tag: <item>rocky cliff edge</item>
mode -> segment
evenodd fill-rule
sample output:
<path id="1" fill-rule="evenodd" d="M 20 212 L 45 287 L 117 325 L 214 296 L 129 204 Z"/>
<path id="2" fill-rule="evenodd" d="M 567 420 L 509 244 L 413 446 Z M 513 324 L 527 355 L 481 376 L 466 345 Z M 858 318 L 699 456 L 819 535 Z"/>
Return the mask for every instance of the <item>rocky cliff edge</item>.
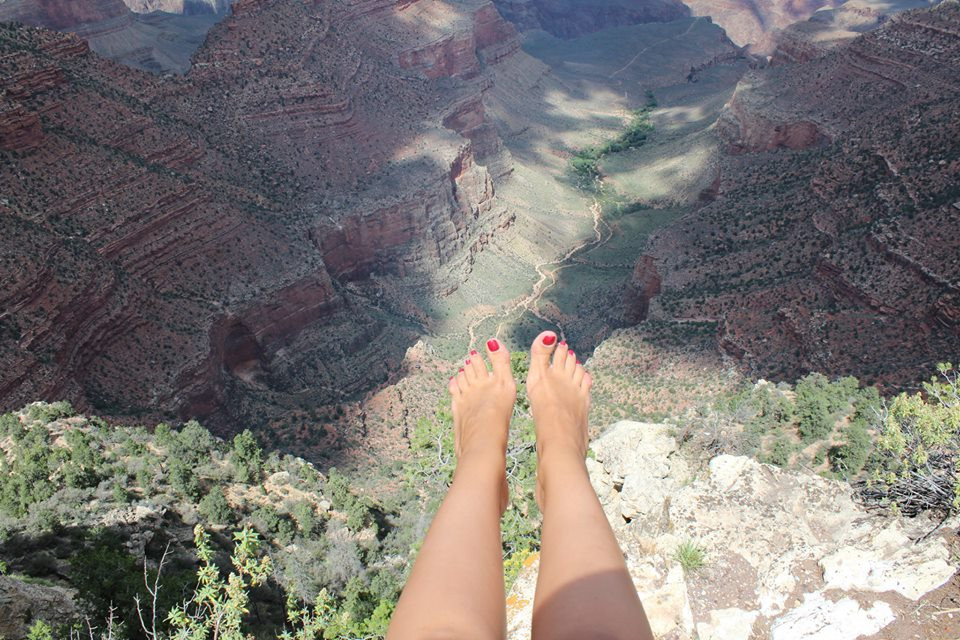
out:
<path id="1" fill-rule="evenodd" d="M 857 638 L 956 637 L 955 621 L 935 606 L 953 586 L 954 571 L 947 539 L 937 534 L 919 540 L 937 524 L 925 519 L 904 519 L 867 511 L 854 500 L 850 486 L 806 472 L 788 471 L 744 457 L 721 455 L 704 464 L 689 460 L 679 449 L 671 426 L 622 421 L 609 428 L 591 447 L 595 458 L 587 461 L 591 479 L 626 556 L 627 564 L 657 639 L 744 640 L 769 637 L 775 640 L 853 640 Z M 529 638 L 538 560 L 534 555 L 516 581 L 508 598 L 509 638 Z M 703 552 L 703 567 L 684 569 L 677 550 L 683 544 Z"/>

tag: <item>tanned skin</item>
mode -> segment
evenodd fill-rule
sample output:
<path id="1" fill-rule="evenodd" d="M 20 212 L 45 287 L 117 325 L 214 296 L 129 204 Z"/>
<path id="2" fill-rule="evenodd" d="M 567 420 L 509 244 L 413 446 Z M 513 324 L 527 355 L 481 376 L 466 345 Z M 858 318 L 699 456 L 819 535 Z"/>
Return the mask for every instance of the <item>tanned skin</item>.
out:
<path id="1" fill-rule="evenodd" d="M 652 639 L 650 628 L 615 538 L 588 477 L 585 462 L 591 379 L 572 351 L 549 330 L 539 334 L 532 345 L 527 391 L 536 429 L 538 462 L 537 499 L 543 513 L 540 566 L 533 611 L 533 640 L 598 639 Z M 510 421 L 516 394 L 507 348 L 491 339 L 485 349 L 490 368 L 480 354 L 473 351 L 463 369 L 450 380 L 457 464 L 453 482 L 431 526 L 397 606 L 387 636 L 388 640 L 486 640 L 506 637 L 505 595 L 502 566 L 500 520 L 508 499 L 504 462 Z"/>

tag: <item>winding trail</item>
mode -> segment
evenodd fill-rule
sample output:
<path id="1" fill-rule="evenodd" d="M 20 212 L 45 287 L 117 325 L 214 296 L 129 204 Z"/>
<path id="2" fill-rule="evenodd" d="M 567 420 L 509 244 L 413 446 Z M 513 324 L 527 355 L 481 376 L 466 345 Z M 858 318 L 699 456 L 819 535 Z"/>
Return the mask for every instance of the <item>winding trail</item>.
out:
<path id="1" fill-rule="evenodd" d="M 557 284 L 557 273 L 571 265 L 570 259 L 577 253 L 588 248 L 597 248 L 609 241 L 613 234 L 608 224 L 603 220 L 601 207 L 596 198 L 590 209 L 593 219 L 593 238 L 585 240 L 567 251 L 561 258 L 537 263 L 534 268 L 539 277 L 530 294 L 503 311 L 489 313 L 472 321 L 468 327 L 469 347 L 474 349 L 476 340 L 476 330 L 481 324 L 494 317 L 500 317 L 494 336 L 499 338 L 504 325 L 508 318 L 519 311 L 518 321 L 527 311 L 545 322 L 556 324 L 562 339 L 565 335 L 562 323 L 554 321 L 544 316 L 537 307 L 544 294 Z"/>

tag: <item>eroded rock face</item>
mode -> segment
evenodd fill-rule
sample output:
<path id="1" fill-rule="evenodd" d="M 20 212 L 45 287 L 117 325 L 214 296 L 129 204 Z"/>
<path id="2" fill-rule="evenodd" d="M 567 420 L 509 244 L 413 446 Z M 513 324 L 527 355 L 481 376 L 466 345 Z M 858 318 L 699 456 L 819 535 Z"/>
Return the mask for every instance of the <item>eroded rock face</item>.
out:
<path id="1" fill-rule="evenodd" d="M 129 66 L 157 73 L 172 72 L 183 73 L 190 65 L 190 57 L 203 40 L 207 30 L 223 12 L 193 11 L 188 8 L 196 4 L 206 6 L 207 0 L 177 0 L 183 6 L 176 13 L 210 13 L 209 19 L 182 20 L 179 15 L 167 14 L 140 16 L 132 12 L 122 0 L 7 0 L 0 3 L 0 21 L 15 21 L 34 26 L 75 33 L 85 39 L 94 51 L 105 57 Z M 148 6 L 153 0 L 130 0 L 137 8 L 149 11 Z M 215 3 L 222 0 L 208 0 Z"/>
<path id="2" fill-rule="evenodd" d="M 129 9 L 138 13 L 148 13 L 156 11 L 187 15 L 220 14 L 225 12 L 230 8 L 231 0 L 123 0 Z"/>
<path id="3" fill-rule="evenodd" d="M 591 479 L 626 556 L 627 563 L 656 637 L 738 639 L 758 637 L 850 640 L 879 632 L 954 576 L 947 541 L 941 535 L 913 544 L 929 521 L 915 522 L 868 513 L 852 499 L 850 486 L 805 472 L 786 471 L 743 457 L 720 455 L 702 469 L 690 465 L 679 452 L 670 426 L 623 421 L 615 424 L 591 445 L 597 460 L 588 460 Z M 510 638 L 528 638 L 537 560 L 521 574 L 508 600 Z M 684 573 L 675 556 L 678 544 L 692 540 L 706 552 L 706 565 L 700 570 Z"/>
<path id="4" fill-rule="evenodd" d="M 951 205 L 960 197 L 960 131 L 957 119 L 945 116 L 960 105 L 960 90 L 953 78 L 960 62 L 960 10 L 954 2 L 936 8 L 899 14 L 886 25 L 808 61 L 753 71 L 745 77 L 716 127 L 729 153 L 721 161 L 717 185 L 707 205 L 659 234 L 648 249 L 661 277 L 661 293 L 649 303 L 649 318 L 716 321 L 718 347 L 738 359 L 757 376 L 792 380 L 812 370 L 897 385 L 928 375 L 930 364 L 959 351 L 960 335 L 953 311 L 960 280 L 960 236 L 956 232 L 957 209 Z"/>
<path id="5" fill-rule="evenodd" d="M 495 199 L 494 179 L 509 161 L 482 105 L 496 69 L 520 55 L 515 33 L 484 0 L 453 5 L 423 0 L 403 10 L 431 17 L 432 23 L 400 19 L 398 7 L 264 2 L 237 3 L 234 15 L 214 29 L 188 77 L 159 79 L 115 66 L 92 55 L 79 38 L 25 28 L 0 30 L 0 145 L 5 233 L 0 243 L 2 290 L 0 404 L 11 407 L 37 397 L 61 398 L 114 415 L 140 411 L 206 417 L 213 428 L 231 423 L 223 412 L 259 410 L 236 398 L 313 388 L 316 402 L 333 401 L 385 381 L 396 368 L 413 334 L 393 327 L 367 300 L 379 290 L 369 277 L 390 275 L 414 315 L 421 301 L 456 288 L 476 252 L 513 218 Z M 471 47 L 440 75 L 399 62 L 411 42 L 466 33 Z"/>
<path id="6" fill-rule="evenodd" d="M 746 0 L 683 0 L 694 16 L 709 16 L 715 23 L 724 28 L 731 40 L 741 46 L 748 47 L 752 53 L 769 55 L 777 47 L 777 33 L 792 24 L 806 20 L 818 10 L 825 7 L 833 7 L 840 3 L 835 0 L 776 0 L 765 2 L 753 2 Z"/>
<path id="7" fill-rule="evenodd" d="M 495 4 L 502 15 L 523 30 L 542 29 L 560 38 L 571 38 L 612 27 L 652 22 L 666 22 L 688 16 L 691 12 L 678 0 L 608 0 L 586 3 L 579 0 L 495 0 Z"/>
<path id="8" fill-rule="evenodd" d="M 7 576 L 0 576 L 0 635 L 6 638 L 25 638 L 34 619 L 38 612 L 42 612 L 45 619 L 54 620 L 72 620 L 81 613 L 75 602 L 76 594 L 74 590 L 61 587 L 51 587 L 24 582 Z"/>

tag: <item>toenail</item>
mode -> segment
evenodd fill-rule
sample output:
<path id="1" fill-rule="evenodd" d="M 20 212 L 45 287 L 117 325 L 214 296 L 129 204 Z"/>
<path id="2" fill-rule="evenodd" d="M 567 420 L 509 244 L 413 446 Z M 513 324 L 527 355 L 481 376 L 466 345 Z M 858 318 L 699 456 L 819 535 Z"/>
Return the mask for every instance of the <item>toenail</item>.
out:
<path id="1" fill-rule="evenodd" d="M 478 351 L 476 350 L 471 350 L 470 353 L 471 357 L 472 356 L 478 355 Z"/>
<path id="2" fill-rule="evenodd" d="M 459 372 L 462 372 L 460 373 L 464 372 L 464 370 L 461 366 L 461 368 L 459 368 Z"/>
<path id="3" fill-rule="evenodd" d="M 578 365 L 582 365 L 582 364 L 578 359 L 576 363 Z"/>
<path id="4" fill-rule="evenodd" d="M 471 361 L 469 358 L 465 360 L 465 364 L 469 365 Z"/>
<path id="5" fill-rule="evenodd" d="M 559 343 L 559 346 L 567 346 L 567 344 L 565 340 Z"/>
<path id="6" fill-rule="evenodd" d="M 569 356 L 574 356 L 575 354 L 575 352 L 571 349 L 567 351 Z"/>
<path id="7" fill-rule="evenodd" d="M 543 337 L 543 344 L 547 346 L 553 345 L 556 340 L 556 336 L 552 335 L 548 335 Z"/>
<path id="8" fill-rule="evenodd" d="M 498 350 L 500 345 L 496 339 L 492 339 L 487 341 L 487 348 L 492 352 L 494 352 Z"/>

